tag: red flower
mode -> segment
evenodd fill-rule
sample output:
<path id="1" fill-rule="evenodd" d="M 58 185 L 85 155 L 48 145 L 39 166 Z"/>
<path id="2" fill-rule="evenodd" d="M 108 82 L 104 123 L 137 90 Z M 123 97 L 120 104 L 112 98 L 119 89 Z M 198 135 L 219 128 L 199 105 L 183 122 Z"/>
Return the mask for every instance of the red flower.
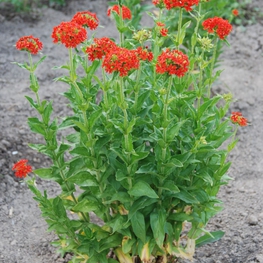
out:
<path id="1" fill-rule="evenodd" d="M 156 72 L 162 74 L 167 73 L 171 75 L 176 75 L 179 77 L 183 77 L 188 70 L 189 65 L 189 61 L 188 56 L 181 52 L 182 51 L 166 49 L 158 56 L 157 61 L 156 68 Z"/>
<path id="2" fill-rule="evenodd" d="M 110 39 L 106 37 L 102 37 L 104 38 L 95 38 L 94 41 L 95 43 L 90 46 L 86 48 L 86 53 L 88 54 L 88 58 L 90 61 L 94 61 L 96 59 L 101 59 L 111 50 L 117 47 L 117 45 Z"/>
<path id="3" fill-rule="evenodd" d="M 29 161 L 25 159 L 23 159 L 19 161 L 13 165 L 12 170 L 15 171 L 15 176 L 19 178 L 24 178 L 26 177 L 28 173 L 32 172 L 32 167 L 26 163 Z"/>
<path id="4" fill-rule="evenodd" d="M 149 60 L 147 61 L 152 61 L 153 57 L 153 53 L 148 51 L 147 48 L 143 49 L 142 47 L 138 47 L 136 50 L 136 53 L 139 59 L 144 61 Z"/>
<path id="5" fill-rule="evenodd" d="M 237 9 L 233 9 L 232 12 L 232 13 L 234 16 L 238 16 L 239 12 Z"/>
<path id="6" fill-rule="evenodd" d="M 232 25 L 227 21 L 229 20 L 224 20 L 224 19 L 219 17 L 215 17 L 213 18 L 209 18 L 205 20 L 202 24 L 204 28 L 204 29 L 210 33 L 216 33 L 220 39 L 224 39 L 225 37 L 229 35 L 232 30 Z"/>
<path id="7" fill-rule="evenodd" d="M 125 48 L 121 48 L 117 47 L 119 48 L 112 49 L 105 57 L 102 64 L 102 67 L 104 67 L 106 72 L 111 73 L 115 71 L 120 73 L 120 76 L 127 76 L 130 70 L 139 68 L 139 60 L 135 50 L 129 50 Z"/>
<path id="8" fill-rule="evenodd" d="M 157 21 L 159 22 L 156 22 L 156 25 L 159 27 L 165 27 L 165 24 L 161 22 Z"/>
<path id="9" fill-rule="evenodd" d="M 243 117 L 241 113 L 239 112 L 232 112 L 231 116 L 230 118 L 232 122 L 241 126 L 247 126 L 247 119 Z"/>
<path id="10" fill-rule="evenodd" d="M 34 37 L 31 34 L 30 36 L 26 36 L 22 37 L 18 40 L 16 44 L 16 48 L 19 50 L 24 50 L 32 54 L 36 54 L 43 48 L 43 44 L 42 43 L 39 39 Z"/>
<path id="11" fill-rule="evenodd" d="M 198 5 L 199 4 L 199 0 L 163 0 L 165 6 L 169 11 L 172 8 L 178 8 L 176 7 L 185 8 L 186 11 L 190 11 L 192 10 L 192 6 L 194 5 Z"/>
<path id="12" fill-rule="evenodd" d="M 163 36 L 165 36 L 163 37 L 167 36 L 168 32 L 168 30 L 169 29 L 165 28 L 165 24 L 161 22 L 157 21 L 159 22 L 156 22 L 158 32 Z"/>
<path id="13" fill-rule="evenodd" d="M 168 29 L 164 28 L 163 27 L 160 31 L 160 34 L 165 37 L 165 35 L 166 37 L 168 33 Z"/>
<path id="14" fill-rule="evenodd" d="M 122 13 L 122 18 L 125 19 L 131 20 L 132 17 L 131 10 L 127 7 L 123 5 L 122 5 L 121 9 Z M 109 16 L 111 15 L 111 11 L 113 11 L 117 13 L 119 16 L 120 14 L 120 7 L 119 5 L 115 5 L 111 7 L 110 7 L 107 12 L 108 17 Z"/>
<path id="15" fill-rule="evenodd" d="M 87 27 L 91 29 L 91 30 L 95 30 L 98 26 L 99 25 L 99 21 L 95 13 L 92 13 L 88 11 L 81 11 L 83 12 L 78 12 L 73 16 L 72 21 L 73 21 L 80 25 L 84 27 Z"/>
<path id="16" fill-rule="evenodd" d="M 160 8 L 164 8 L 165 6 L 163 0 L 152 0 L 152 2 L 156 7 Z"/>
<path id="17" fill-rule="evenodd" d="M 69 22 L 63 22 L 59 25 L 55 27 L 54 27 L 52 35 L 53 41 L 55 43 L 61 42 L 63 44 L 68 48 L 74 48 L 81 43 L 87 39 L 87 33 L 85 29 L 80 25 L 73 21 Z"/>

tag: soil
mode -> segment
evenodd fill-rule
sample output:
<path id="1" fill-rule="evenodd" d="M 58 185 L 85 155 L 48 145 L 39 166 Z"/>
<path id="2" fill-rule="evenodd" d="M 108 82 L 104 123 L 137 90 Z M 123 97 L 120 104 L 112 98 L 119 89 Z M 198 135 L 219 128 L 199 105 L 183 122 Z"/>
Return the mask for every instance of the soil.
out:
<path id="1" fill-rule="evenodd" d="M 17 15 L 10 17 L 0 15 L 0 127 L 0 263 L 44 263 L 68 262 L 70 255 L 61 258 L 50 244 L 55 238 L 54 234 L 46 232 L 46 223 L 42 218 L 38 207 L 26 185 L 18 181 L 11 170 L 13 163 L 22 158 L 29 159 L 34 168 L 38 168 L 48 166 L 49 160 L 34 152 L 27 146 L 29 142 L 39 142 L 39 138 L 30 132 L 27 126 L 27 118 L 35 114 L 24 97 L 31 94 L 28 88 L 29 81 L 25 71 L 12 64 L 13 61 L 23 62 L 26 58 L 25 53 L 17 51 L 14 46 L 19 37 L 31 34 L 40 38 L 44 43 L 44 54 L 50 54 L 37 72 L 41 88 L 40 94 L 42 98 L 54 100 L 55 113 L 62 116 L 67 110 L 66 102 L 59 93 L 65 91 L 64 83 L 55 83 L 51 81 L 60 74 L 56 71 L 50 71 L 51 67 L 63 64 L 66 60 L 67 52 L 64 47 L 53 44 L 50 36 L 52 28 L 62 21 L 67 21 L 78 11 L 87 10 L 97 13 L 101 23 L 104 27 L 97 30 L 97 36 L 107 36 L 118 37 L 113 23 L 106 16 L 107 5 L 105 0 L 87 1 L 79 0 L 69 1 L 69 5 L 62 11 L 46 8 L 38 9 L 37 20 L 24 19 Z M 233 179 L 229 184 L 221 189 L 219 196 L 224 203 L 224 210 L 212 219 L 207 228 L 212 231 L 223 230 L 226 234 L 220 241 L 197 248 L 194 263 L 246 263 L 263 262 L 263 138 L 262 134 L 263 128 L 263 94 L 262 90 L 263 82 L 263 21 L 259 18 L 256 23 L 251 25 L 235 27 L 233 32 L 229 38 L 230 47 L 225 47 L 221 59 L 221 66 L 224 70 L 214 89 L 215 92 L 223 93 L 232 92 L 236 100 L 233 104 L 231 110 L 240 111 L 249 119 L 250 125 L 239 130 L 238 134 L 239 142 L 229 158 L 233 163 L 229 174 Z M 52 196 L 58 191 L 58 187 L 50 182 L 38 180 L 39 187 L 48 189 L 48 193 Z M 256 7 L 263 12 L 263 0 L 254 0 L 252 6 Z"/>

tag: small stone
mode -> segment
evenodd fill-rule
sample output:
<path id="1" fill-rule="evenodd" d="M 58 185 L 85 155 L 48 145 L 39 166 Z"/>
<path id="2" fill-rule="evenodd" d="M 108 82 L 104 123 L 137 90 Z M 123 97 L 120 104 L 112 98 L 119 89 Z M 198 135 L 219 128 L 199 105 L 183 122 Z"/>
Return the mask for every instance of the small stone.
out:
<path id="1" fill-rule="evenodd" d="M 9 148 L 11 147 L 11 143 L 8 141 L 4 139 L 2 139 L 1 142 L 3 145 Z"/>
<path id="2" fill-rule="evenodd" d="M 262 263 L 263 263 L 263 254 L 259 254 L 255 256 L 257 257 L 256 258 L 257 262 Z"/>
<path id="3" fill-rule="evenodd" d="M 247 219 L 247 223 L 250 225 L 257 225 L 258 223 L 258 218 L 254 215 L 250 215 Z"/>
<path id="4" fill-rule="evenodd" d="M 259 219 L 259 220 L 263 220 L 263 212 L 258 215 Z"/>
<path id="5" fill-rule="evenodd" d="M 242 187 L 238 189 L 239 192 L 244 193 L 245 191 L 244 187 Z"/>
<path id="6" fill-rule="evenodd" d="M 14 240 L 9 244 L 13 246 L 14 245 L 16 245 L 17 241 L 15 240 Z"/>

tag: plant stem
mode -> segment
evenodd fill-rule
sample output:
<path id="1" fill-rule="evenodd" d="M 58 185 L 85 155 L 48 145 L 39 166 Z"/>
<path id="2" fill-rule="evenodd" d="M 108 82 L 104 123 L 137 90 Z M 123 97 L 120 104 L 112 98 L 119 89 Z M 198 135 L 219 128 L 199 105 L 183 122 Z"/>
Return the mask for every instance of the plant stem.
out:
<path id="1" fill-rule="evenodd" d="M 211 94 L 211 90 L 212 82 L 213 72 L 216 60 L 217 51 L 218 43 L 218 38 L 216 38 L 216 41 L 214 47 L 212 59 L 210 71 L 210 80 L 208 90 L 208 98 L 210 98 Z"/>
<path id="2" fill-rule="evenodd" d="M 176 40 L 178 45 L 178 49 L 179 49 L 181 42 L 180 44 L 180 39 L 182 24 L 183 10 L 183 8 L 180 8 L 179 18 L 178 27 L 177 39 Z"/>
<path id="3" fill-rule="evenodd" d="M 163 125 L 164 123 L 163 132 L 163 139 L 166 144 L 167 142 L 166 143 L 167 138 L 167 128 L 168 124 L 167 123 L 169 119 L 168 113 L 168 109 L 170 93 L 173 81 L 173 77 L 171 76 L 169 76 L 168 83 L 168 87 L 164 104 L 163 113 Z M 164 148 L 162 148 L 162 161 L 164 162 L 166 155 L 166 147 Z M 164 174 L 164 167 L 162 167 L 161 170 L 162 174 Z"/>

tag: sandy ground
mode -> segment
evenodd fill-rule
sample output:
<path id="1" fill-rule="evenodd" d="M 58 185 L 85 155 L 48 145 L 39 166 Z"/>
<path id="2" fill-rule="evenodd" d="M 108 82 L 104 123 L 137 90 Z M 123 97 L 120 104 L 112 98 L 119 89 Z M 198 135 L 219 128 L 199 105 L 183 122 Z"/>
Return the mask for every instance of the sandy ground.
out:
<path id="1" fill-rule="evenodd" d="M 29 132 L 26 121 L 34 112 L 30 109 L 24 96 L 29 93 L 28 85 L 29 81 L 23 70 L 10 63 L 14 61 L 23 62 L 26 58 L 25 53 L 16 51 L 14 45 L 18 38 L 24 35 L 32 34 L 40 38 L 44 43 L 46 54 L 51 54 L 38 72 L 41 88 L 41 97 L 48 99 L 53 98 L 56 113 L 62 115 L 67 109 L 63 98 L 57 94 L 65 89 L 62 83 L 53 84 L 52 80 L 58 73 L 49 68 L 64 63 L 66 58 L 66 50 L 61 46 L 54 45 L 50 36 L 53 27 L 63 21 L 67 21 L 76 11 L 87 10 L 97 13 L 101 22 L 105 27 L 98 30 L 97 36 L 115 36 L 117 33 L 112 22 L 105 16 L 107 8 L 105 0 L 72 2 L 64 13 L 50 9 L 43 9 L 39 21 L 27 22 L 15 15 L 9 22 L 4 16 L 0 16 L 0 150 L 0 263 L 41 263 L 68 262 L 69 255 L 61 259 L 49 242 L 55 239 L 53 233 L 47 233 L 45 221 L 41 218 L 39 209 L 27 187 L 14 178 L 11 168 L 14 162 L 21 158 L 28 158 L 35 168 L 44 167 L 48 164 L 48 160 L 30 150 L 26 145 L 30 142 L 38 142 L 38 137 Z M 239 142 L 230 157 L 233 164 L 229 174 L 234 180 L 220 191 L 220 197 L 224 203 L 225 209 L 209 222 L 208 229 L 215 231 L 219 229 L 226 232 L 225 236 L 218 242 L 197 249 L 195 263 L 248 263 L 258 262 L 263 263 L 263 160 L 262 156 L 263 140 L 263 20 L 258 20 L 255 24 L 244 27 L 235 27 L 229 39 L 231 47 L 224 48 L 221 66 L 225 69 L 214 89 L 219 93 L 232 92 L 236 100 L 232 106 L 232 111 L 242 111 L 243 115 L 249 119 L 251 124 L 238 132 Z M 40 187 L 48 188 L 51 195 L 57 191 L 57 187 L 51 183 L 38 181 Z M 263 0 L 256 0 L 252 3 L 263 12 Z"/>

